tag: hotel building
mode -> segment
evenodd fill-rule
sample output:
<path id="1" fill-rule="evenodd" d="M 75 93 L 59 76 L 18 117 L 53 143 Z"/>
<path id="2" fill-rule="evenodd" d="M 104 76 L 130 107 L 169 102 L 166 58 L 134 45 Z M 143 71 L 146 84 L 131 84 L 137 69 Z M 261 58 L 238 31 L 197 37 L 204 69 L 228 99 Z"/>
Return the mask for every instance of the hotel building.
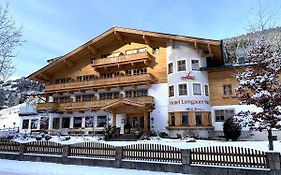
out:
<path id="1" fill-rule="evenodd" d="M 47 128 L 51 131 L 61 129 L 69 131 L 79 129 L 86 133 L 96 130 L 101 130 L 107 125 L 121 127 L 121 134 L 126 134 L 124 127 L 127 122 L 131 127 L 140 129 L 147 133 L 153 130 L 169 133 L 171 137 L 190 129 L 198 131 L 199 137 L 208 137 L 208 130 L 222 130 L 222 122 L 247 107 L 239 104 L 238 100 L 233 96 L 235 87 L 237 83 L 233 76 L 238 69 L 224 66 L 220 40 L 216 40 L 138 30 L 114 27 L 61 57 L 50 60 L 47 65 L 26 78 L 38 81 L 45 84 L 44 98 L 45 102 L 37 104 L 38 115 L 32 116 L 22 116 L 21 129 L 40 129 L 39 125 L 42 114 L 48 114 Z"/>

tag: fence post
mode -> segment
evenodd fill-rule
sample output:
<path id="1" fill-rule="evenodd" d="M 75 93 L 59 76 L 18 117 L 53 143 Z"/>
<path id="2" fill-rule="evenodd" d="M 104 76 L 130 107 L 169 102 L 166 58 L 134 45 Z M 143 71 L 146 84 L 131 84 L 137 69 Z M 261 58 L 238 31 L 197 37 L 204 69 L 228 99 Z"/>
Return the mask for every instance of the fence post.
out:
<path id="1" fill-rule="evenodd" d="M 71 150 L 70 145 L 63 145 L 62 161 L 62 163 L 67 163 L 67 157 L 70 156 L 70 148 Z"/>
<path id="2" fill-rule="evenodd" d="M 27 148 L 27 144 L 25 143 L 20 143 L 20 147 L 19 158 L 17 159 L 22 160 L 23 160 L 23 156 L 25 152 L 26 154 Z"/>
<path id="3" fill-rule="evenodd" d="M 121 166 L 121 164 L 123 156 L 123 147 L 121 146 L 116 146 L 115 149 L 115 166 L 116 168 L 120 168 Z"/>
<path id="4" fill-rule="evenodd" d="M 183 173 L 188 174 L 190 170 L 188 169 L 190 169 L 191 159 L 191 149 L 183 149 L 181 150 L 182 158 L 182 166 L 183 170 L 182 168 Z"/>
<path id="5" fill-rule="evenodd" d="M 268 159 L 268 163 L 270 170 L 270 175 L 279 175 L 281 171 L 280 165 L 281 167 L 280 153 L 278 152 L 267 152 L 266 154 Z"/>

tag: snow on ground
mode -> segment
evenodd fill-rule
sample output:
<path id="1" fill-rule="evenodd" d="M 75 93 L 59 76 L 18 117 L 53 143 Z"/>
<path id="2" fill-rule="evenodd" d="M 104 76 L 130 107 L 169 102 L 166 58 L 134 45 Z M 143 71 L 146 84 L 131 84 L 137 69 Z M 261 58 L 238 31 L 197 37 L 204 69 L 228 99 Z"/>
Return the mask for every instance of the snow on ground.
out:
<path id="1" fill-rule="evenodd" d="M 92 142 L 105 143 L 116 146 L 123 146 L 135 144 L 159 144 L 171 146 L 176 147 L 182 149 L 189 149 L 201 147 L 216 146 L 232 146 L 239 147 L 250 148 L 262 151 L 269 151 L 268 148 L 268 141 L 226 141 L 204 140 L 196 140 L 196 142 L 187 142 L 186 140 L 174 139 L 159 139 L 155 137 L 150 140 L 127 141 L 108 141 L 100 140 L 100 137 L 89 137 L 91 136 L 83 137 L 71 137 L 71 139 L 66 141 L 63 141 L 65 137 L 63 137 L 53 136 L 53 138 L 49 141 L 60 143 L 65 145 L 83 142 Z M 274 141 L 274 151 L 276 151 L 281 152 L 281 142 L 279 141 Z M 19 138 L 14 140 L 15 141 L 20 142 L 24 142 L 37 141 L 33 138 L 28 140 L 20 140 Z"/>
<path id="2" fill-rule="evenodd" d="M 114 174 L 123 175 L 182 175 L 179 173 L 170 173 L 158 172 L 139 170 L 119 169 L 115 168 L 95 167 L 84 166 L 70 165 L 66 165 L 50 163 L 34 162 L 24 161 L 6 160 L 0 159 L 0 175 L 94 175 L 92 174 L 100 175 L 110 175 Z"/>

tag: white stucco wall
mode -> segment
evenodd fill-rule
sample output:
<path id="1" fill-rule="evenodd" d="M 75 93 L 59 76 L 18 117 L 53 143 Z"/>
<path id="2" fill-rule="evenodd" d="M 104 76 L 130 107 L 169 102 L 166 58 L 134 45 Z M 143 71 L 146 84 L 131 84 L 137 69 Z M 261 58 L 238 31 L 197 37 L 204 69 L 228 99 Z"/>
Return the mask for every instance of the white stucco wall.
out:
<path id="1" fill-rule="evenodd" d="M 197 53 L 192 46 L 185 43 L 175 42 L 173 47 L 172 45 L 168 45 L 167 50 L 167 64 L 173 63 L 173 73 L 168 74 L 168 86 L 174 85 L 174 97 L 168 97 L 169 102 L 168 107 L 169 112 L 184 111 L 210 111 L 211 109 L 209 96 L 206 96 L 204 92 L 205 84 L 209 85 L 208 84 L 208 75 L 207 71 L 203 70 L 192 70 L 191 65 L 191 60 L 196 59 L 194 60 L 199 60 L 199 64 L 200 68 L 207 67 L 206 58 L 201 56 L 200 53 Z M 178 84 L 187 83 L 188 95 L 186 96 L 179 96 Z M 193 95 L 193 83 L 201 83 L 201 95 Z M 186 71 L 178 71 L 178 66 L 176 62 L 180 60 L 185 60 L 186 64 Z M 183 80 L 182 77 L 186 77 L 189 74 L 194 77 L 194 80 Z"/>
<path id="2" fill-rule="evenodd" d="M 168 125 L 168 84 L 166 83 L 163 83 L 159 84 L 154 84 L 150 87 L 148 91 L 148 95 L 153 96 L 155 101 L 155 108 L 150 114 L 150 119 L 154 118 L 153 119 L 153 120 L 154 121 L 150 120 L 150 129 L 156 131 L 167 132 L 166 128 Z"/>

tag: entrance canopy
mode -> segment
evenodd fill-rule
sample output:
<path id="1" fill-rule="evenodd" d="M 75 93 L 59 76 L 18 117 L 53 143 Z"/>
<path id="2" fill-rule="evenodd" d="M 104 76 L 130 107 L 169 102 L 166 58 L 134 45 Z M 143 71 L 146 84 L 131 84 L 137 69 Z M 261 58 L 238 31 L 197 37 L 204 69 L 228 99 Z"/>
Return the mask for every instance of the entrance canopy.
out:
<path id="1" fill-rule="evenodd" d="M 102 110 L 111 112 L 116 113 L 134 114 L 135 113 L 142 113 L 149 110 L 147 108 L 144 104 L 139 103 L 124 99 L 120 99 L 122 100 L 117 101 L 106 106 L 100 109 Z"/>

